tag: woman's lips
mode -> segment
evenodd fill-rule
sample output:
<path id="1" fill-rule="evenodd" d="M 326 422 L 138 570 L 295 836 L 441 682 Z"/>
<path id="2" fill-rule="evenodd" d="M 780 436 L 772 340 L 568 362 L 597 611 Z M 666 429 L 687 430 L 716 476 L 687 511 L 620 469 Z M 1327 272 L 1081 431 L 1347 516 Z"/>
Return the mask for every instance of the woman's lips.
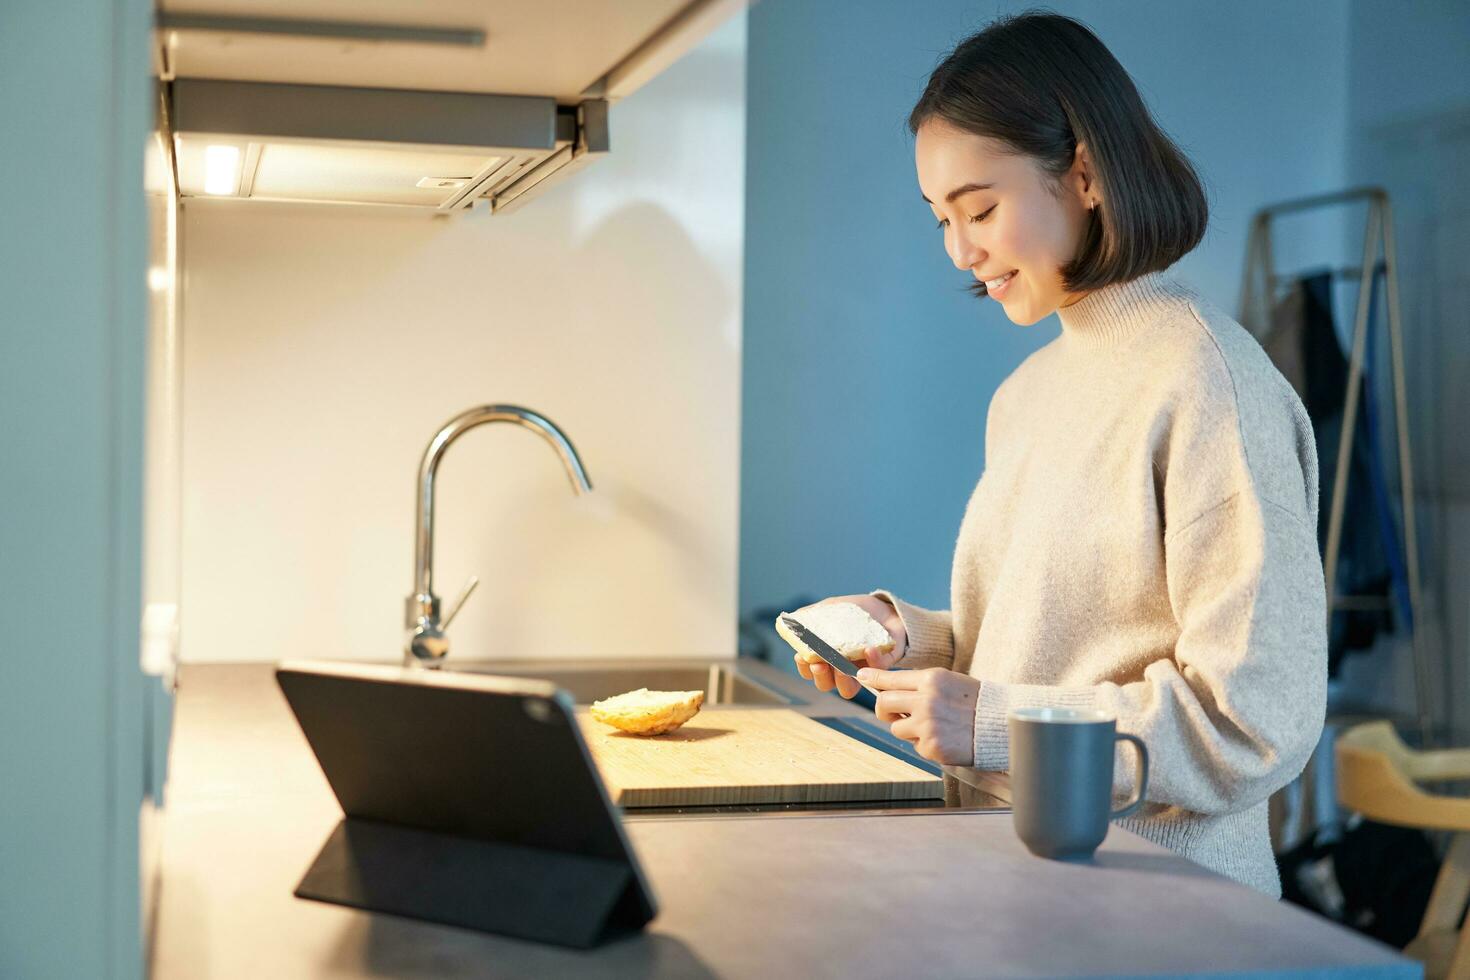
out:
<path id="1" fill-rule="evenodd" d="M 998 300 L 1002 299 L 1007 292 L 1018 273 L 1015 269 L 1005 275 L 994 279 L 984 280 L 987 295 Z"/>

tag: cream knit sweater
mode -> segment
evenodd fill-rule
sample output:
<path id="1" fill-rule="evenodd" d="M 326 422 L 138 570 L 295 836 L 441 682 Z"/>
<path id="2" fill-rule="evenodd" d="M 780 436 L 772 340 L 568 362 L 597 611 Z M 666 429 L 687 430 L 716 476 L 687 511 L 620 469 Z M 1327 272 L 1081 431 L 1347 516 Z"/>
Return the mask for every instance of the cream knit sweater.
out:
<path id="1" fill-rule="evenodd" d="M 1323 728 L 1326 684 L 1325 595 L 1317 544 L 1318 477 L 1312 429 L 1298 398 L 1252 337 L 1228 317 L 1161 273 L 1099 290 L 1060 312 L 1063 334 L 1022 363 L 991 399 L 985 438 L 985 469 L 964 514 L 953 561 L 951 611 L 927 611 L 877 590 L 899 610 L 909 637 L 902 668 L 946 667 L 982 681 L 975 717 L 975 768 L 999 771 L 1008 767 L 1007 712 L 1017 706 L 1098 707 L 1116 716 L 1119 730 L 1141 736 L 1150 750 L 1152 770 L 1145 808 L 1119 824 L 1273 897 L 1281 890 L 1268 838 L 1267 798 L 1301 771 Z M 1136 775 L 1131 750 L 1119 749 L 1114 791 L 1131 794 Z M 950 771 L 946 796 L 962 805 L 972 791 Z"/>

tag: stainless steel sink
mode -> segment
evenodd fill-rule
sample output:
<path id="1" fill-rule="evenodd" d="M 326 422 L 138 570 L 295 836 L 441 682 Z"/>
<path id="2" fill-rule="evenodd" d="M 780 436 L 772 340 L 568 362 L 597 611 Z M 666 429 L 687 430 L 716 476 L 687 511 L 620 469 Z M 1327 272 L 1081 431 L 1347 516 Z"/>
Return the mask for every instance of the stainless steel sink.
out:
<path id="1" fill-rule="evenodd" d="M 445 664 L 445 669 L 549 680 L 570 693 L 576 704 L 586 704 L 639 688 L 654 690 L 705 690 L 707 705 L 789 705 L 806 703 L 740 672 L 738 667 L 722 664 L 626 664 L 589 666 L 549 665 L 521 662 L 480 662 L 451 660 Z"/>

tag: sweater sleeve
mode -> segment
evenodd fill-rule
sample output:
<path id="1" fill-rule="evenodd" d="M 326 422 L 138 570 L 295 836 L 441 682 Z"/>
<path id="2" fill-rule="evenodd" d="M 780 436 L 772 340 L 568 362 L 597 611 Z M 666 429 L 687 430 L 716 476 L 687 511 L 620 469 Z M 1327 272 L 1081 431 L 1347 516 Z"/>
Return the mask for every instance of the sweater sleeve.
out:
<path id="1" fill-rule="evenodd" d="M 879 589 L 870 593 L 892 604 L 903 622 L 907 639 L 906 653 L 897 666 L 907 669 L 919 669 L 935 667 L 951 668 L 955 658 L 952 613 L 947 610 L 939 611 L 924 609 L 899 599 L 887 591 Z"/>
<path id="2" fill-rule="evenodd" d="M 1004 769 L 1008 764 L 1007 714 L 1012 708 L 1033 706 L 1092 707 L 1115 715 L 1119 731 L 1140 736 L 1149 749 L 1151 765 L 1148 802 L 1208 814 L 1234 813 L 1257 804 L 1299 774 L 1318 741 L 1324 718 L 1326 694 L 1325 594 L 1315 532 L 1299 515 L 1245 491 L 1228 498 L 1164 538 L 1169 600 L 1180 630 L 1173 654 L 1147 665 L 1139 682 L 1072 687 L 984 682 L 976 707 L 975 768 Z M 1115 767 L 1115 792 L 1129 795 L 1137 781 L 1132 751 L 1121 744 Z"/>

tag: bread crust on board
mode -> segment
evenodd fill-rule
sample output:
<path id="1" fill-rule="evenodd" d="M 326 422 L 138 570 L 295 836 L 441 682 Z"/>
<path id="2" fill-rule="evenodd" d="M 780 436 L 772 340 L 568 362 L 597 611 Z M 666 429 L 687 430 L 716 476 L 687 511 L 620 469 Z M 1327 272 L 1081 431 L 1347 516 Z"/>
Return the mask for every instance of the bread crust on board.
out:
<path id="1" fill-rule="evenodd" d="M 888 630 L 856 603 L 844 602 L 814 605 L 795 613 L 783 613 L 776 618 L 775 629 L 806 663 L 821 662 L 821 658 L 807 647 L 782 621 L 782 617 L 791 616 L 851 661 L 857 662 L 865 659 L 865 650 L 874 647 L 884 653 L 891 653 L 895 644 Z"/>
<path id="2" fill-rule="evenodd" d="M 590 708 L 591 716 L 598 721 L 624 732 L 646 736 L 661 735 L 675 730 L 696 715 L 704 702 L 704 691 L 651 691 L 645 688 L 635 690 L 593 703 Z"/>

